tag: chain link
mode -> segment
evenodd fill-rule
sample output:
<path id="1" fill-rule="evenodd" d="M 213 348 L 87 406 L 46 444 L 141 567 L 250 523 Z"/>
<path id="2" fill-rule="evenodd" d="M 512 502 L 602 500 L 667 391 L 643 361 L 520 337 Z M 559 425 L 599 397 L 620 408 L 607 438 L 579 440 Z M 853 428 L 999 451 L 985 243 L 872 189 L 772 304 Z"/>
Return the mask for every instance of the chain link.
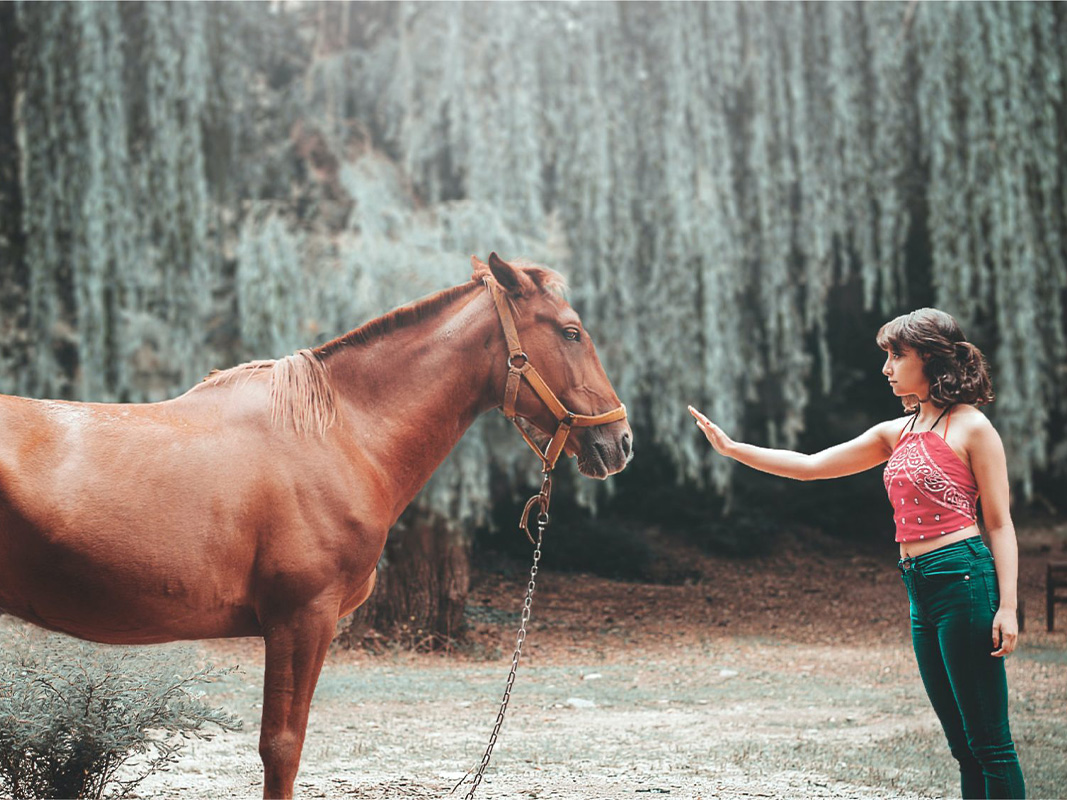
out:
<path id="1" fill-rule="evenodd" d="M 544 532 L 549 520 L 548 509 L 551 491 L 551 476 L 546 472 L 540 492 L 532 498 L 527 508 L 535 502 L 539 503 L 541 509 L 537 518 L 537 536 L 535 542 L 527 527 L 526 533 L 535 546 L 529 580 L 510 669 L 495 723 L 489 738 L 487 747 L 474 775 L 473 781 L 463 800 L 472 800 L 488 766 L 501 729 L 517 673 L 522 647 L 527 635 L 527 627 L 531 614 L 533 596 L 536 588 L 536 578 L 538 571 Z M 449 793 L 454 793 L 470 775 L 469 771 Z"/>

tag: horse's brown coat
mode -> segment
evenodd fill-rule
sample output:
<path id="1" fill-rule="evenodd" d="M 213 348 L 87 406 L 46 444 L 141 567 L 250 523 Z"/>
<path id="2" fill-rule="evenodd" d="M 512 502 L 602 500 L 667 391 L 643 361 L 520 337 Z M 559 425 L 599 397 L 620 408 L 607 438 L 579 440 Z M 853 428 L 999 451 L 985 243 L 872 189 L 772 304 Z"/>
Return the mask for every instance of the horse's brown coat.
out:
<path id="1" fill-rule="evenodd" d="M 369 597 L 388 530 L 477 415 L 501 404 L 507 356 L 499 321 L 481 281 L 490 273 L 509 291 L 528 355 L 563 401 L 578 413 L 598 413 L 619 405 L 586 333 L 573 343 L 560 332 L 581 322 L 554 288 L 559 278 L 548 269 L 510 266 L 493 255 L 466 284 L 397 311 L 322 347 L 273 362 L 258 362 L 214 374 L 176 400 L 144 405 L 87 404 L 0 396 L 0 608 L 41 626 L 95 641 L 125 644 L 236 636 L 263 636 L 266 644 L 265 693 L 260 745 L 266 797 L 291 797 L 314 687 L 337 621 Z M 622 421 L 576 432 L 567 446 L 583 473 L 603 478 L 622 469 L 630 457 L 630 426 Z M 519 396 L 518 413 L 546 431 L 556 422 L 527 388 Z"/>

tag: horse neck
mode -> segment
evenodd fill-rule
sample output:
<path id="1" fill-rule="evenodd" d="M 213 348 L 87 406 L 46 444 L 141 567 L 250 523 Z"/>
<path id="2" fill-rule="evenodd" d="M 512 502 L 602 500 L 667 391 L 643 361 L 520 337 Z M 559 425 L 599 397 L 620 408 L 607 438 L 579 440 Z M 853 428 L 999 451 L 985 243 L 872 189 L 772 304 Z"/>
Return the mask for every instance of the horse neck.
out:
<path id="1" fill-rule="evenodd" d="M 501 402 L 507 353 L 502 330 L 488 293 L 473 286 L 471 292 L 461 295 L 433 315 L 364 341 L 343 346 L 324 356 L 339 403 L 342 425 L 348 436 L 354 436 L 360 451 L 378 465 L 384 484 L 392 489 L 396 517 L 410 502 L 478 416 Z"/>

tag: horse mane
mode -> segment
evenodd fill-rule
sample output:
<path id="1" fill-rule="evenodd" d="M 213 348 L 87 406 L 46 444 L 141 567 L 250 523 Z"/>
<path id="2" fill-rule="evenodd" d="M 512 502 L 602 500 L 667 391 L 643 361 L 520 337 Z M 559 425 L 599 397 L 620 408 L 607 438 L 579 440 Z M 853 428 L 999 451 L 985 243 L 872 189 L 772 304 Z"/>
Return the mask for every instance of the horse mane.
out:
<path id="1" fill-rule="evenodd" d="M 409 327 L 434 314 L 449 304 L 455 299 L 469 292 L 474 284 L 466 283 L 440 291 L 423 299 L 400 307 L 368 322 L 361 326 L 315 348 L 314 352 L 320 357 L 325 357 L 347 346 L 365 344 L 399 329 Z"/>
<path id="2" fill-rule="evenodd" d="M 469 282 L 440 291 L 426 298 L 398 308 L 314 349 L 302 349 L 291 355 L 275 360 L 255 360 L 228 369 L 212 371 L 199 386 L 223 386 L 235 381 L 244 382 L 270 377 L 271 426 L 287 427 L 290 423 L 298 434 L 314 432 L 321 436 L 337 421 L 337 404 L 326 361 L 327 356 L 345 347 L 367 343 L 396 330 L 410 326 L 436 313 L 456 299 L 481 286 L 491 273 L 487 269 L 477 271 Z M 567 285 L 560 274 L 548 268 L 524 262 L 511 262 L 513 266 L 522 269 L 540 291 L 550 291 L 563 295 Z"/>
<path id="3" fill-rule="evenodd" d="M 411 326 L 436 313 L 459 297 L 482 285 L 485 278 L 492 273 L 487 269 L 476 271 L 469 282 L 445 289 L 415 302 L 402 306 L 343 335 L 314 348 L 314 352 L 322 359 L 347 346 L 365 344 L 399 329 Z M 538 289 L 550 291 L 563 295 L 567 289 L 565 281 L 559 273 L 546 267 L 522 261 L 512 261 L 512 266 L 521 269 L 531 278 Z"/>
<path id="4" fill-rule="evenodd" d="M 335 396 L 326 365 L 313 350 L 302 349 L 293 354 L 276 360 L 256 360 L 221 371 L 215 370 L 205 378 L 200 386 L 222 386 L 234 381 L 246 382 L 255 378 L 270 377 L 271 426 L 284 428 L 290 424 L 298 434 L 315 433 L 322 437 L 337 419 Z"/>

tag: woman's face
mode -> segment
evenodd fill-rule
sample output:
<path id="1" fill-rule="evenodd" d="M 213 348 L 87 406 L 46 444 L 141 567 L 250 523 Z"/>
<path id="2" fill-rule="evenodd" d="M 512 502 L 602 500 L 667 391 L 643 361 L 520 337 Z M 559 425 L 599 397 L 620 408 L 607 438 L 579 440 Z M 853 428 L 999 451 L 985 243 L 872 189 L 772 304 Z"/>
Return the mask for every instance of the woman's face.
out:
<path id="1" fill-rule="evenodd" d="M 886 376 L 895 395 L 899 397 L 905 397 L 909 395 L 916 395 L 923 401 L 929 396 L 929 382 L 923 371 L 924 362 L 918 352 L 909 348 L 888 349 L 882 372 Z"/>

